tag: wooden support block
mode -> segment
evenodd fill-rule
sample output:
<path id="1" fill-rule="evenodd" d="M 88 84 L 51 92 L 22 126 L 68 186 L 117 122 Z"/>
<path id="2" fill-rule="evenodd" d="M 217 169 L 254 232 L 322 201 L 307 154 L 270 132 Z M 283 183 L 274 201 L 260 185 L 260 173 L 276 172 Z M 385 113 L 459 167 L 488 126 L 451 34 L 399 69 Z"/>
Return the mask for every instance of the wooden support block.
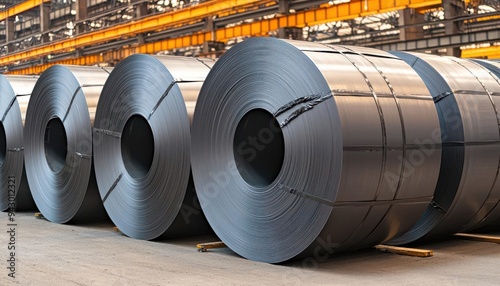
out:
<path id="1" fill-rule="evenodd" d="M 121 232 L 119 228 L 115 226 L 114 228 L 113 226 L 113 231 L 116 232 L 121 233 Z"/>
<path id="2" fill-rule="evenodd" d="M 500 236 L 487 235 L 473 234 L 462 233 L 458 233 L 454 235 L 460 238 L 470 240 L 482 242 L 487 242 L 500 244 Z"/>
<path id="3" fill-rule="evenodd" d="M 198 251 L 202 252 L 206 252 L 209 249 L 223 248 L 227 247 L 224 243 L 219 241 L 219 242 L 204 243 L 198 244 L 197 245 Z"/>
<path id="4" fill-rule="evenodd" d="M 385 245 L 378 245 L 374 248 L 381 252 L 390 253 L 401 255 L 411 256 L 418 257 L 431 257 L 433 256 L 433 252 L 434 251 L 430 250 L 411 248 L 401 247 Z"/>
<path id="5" fill-rule="evenodd" d="M 34 214 L 35 218 L 40 219 L 45 219 L 45 217 L 39 212 L 38 212 Z"/>

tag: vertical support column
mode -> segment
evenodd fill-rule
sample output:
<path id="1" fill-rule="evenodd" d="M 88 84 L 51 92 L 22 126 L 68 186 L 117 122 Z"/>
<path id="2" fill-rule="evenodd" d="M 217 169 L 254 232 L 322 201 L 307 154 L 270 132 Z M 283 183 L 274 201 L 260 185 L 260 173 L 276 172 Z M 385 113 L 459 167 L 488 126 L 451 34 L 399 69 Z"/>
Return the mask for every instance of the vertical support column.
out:
<path id="1" fill-rule="evenodd" d="M 304 39 L 303 34 L 303 32 L 301 28 L 293 27 L 282 27 L 278 28 L 278 38 L 287 39 L 302 40 Z M 278 11 L 279 14 L 286 15 L 290 14 L 290 0 L 279 0 L 279 4 Z"/>
<path id="2" fill-rule="evenodd" d="M 449 19 L 453 19 L 463 15 L 465 10 L 465 5 L 464 1 L 458 0 L 442 0 L 442 6 L 444 10 L 444 16 L 445 20 Z M 464 32 L 464 20 L 452 20 L 445 24 L 445 31 L 446 35 L 452 35 Z M 461 53 L 460 48 L 456 47 L 454 48 L 447 48 L 447 55 L 452 56 L 460 57 Z"/>
<path id="3" fill-rule="evenodd" d="M 278 14 L 289 14 L 289 12 L 290 0 L 279 0 Z"/>
<path id="4" fill-rule="evenodd" d="M 141 45 L 145 44 L 145 41 L 144 34 L 138 34 L 137 37 L 138 38 L 137 41 L 138 44 Z"/>
<path id="5" fill-rule="evenodd" d="M 75 6 L 76 12 L 76 22 L 80 24 L 76 24 L 75 33 L 77 35 L 83 32 L 85 32 L 81 23 L 79 23 L 87 18 L 87 0 L 76 0 Z"/>
<path id="6" fill-rule="evenodd" d="M 202 47 L 202 54 L 207 55 L 211 50 L 212 43 L 216 40 L 215 37 L 216 37 L 215 32 L 215 28 L 213 20 L 213 18 L 209 16 L 205 18 L 205 24 L 204 31 L 209 32 L 210 32 L 210 40 L 206 39 L 205 40 Z"/>
<path id="7" fill-rule="evenodd" d="M 416 12 L 415 9 L 407 8 L 399 11 L 399 26 L 401 27 L 399 36 L 401 41 L 412 40 L 421 38 L 424 36 L 424 32 L 423 25 L 419 26 L 403 27 L 406 26 L 416 24 L 424 23 L 424 16 L 421 14 Z"/>
<path id="8" fill-rule="evenodd" d="M 50 29 L 50 11 L 51 9 L 50 4 L 46 3 L 42 3 L 40 6 L 40 27 L 42 36 L 41 39 L 41 43 L 46 43 L 50 41 L 49 37 L 48 32 Z"/>
<path id="9" fill-rule="evenodd" d="M 15 27 L 14 23 L 15 19 L 14 17 L 9 17 L 11 18 L 7 18 L 5 22 L 6 28 L 6 38 L 7 52 L 10 53 L 14 51 L 14 47 L 12 43 L 15 37 Z"/>
<path id="10" fill-rule="evenodd" d="M 212 41 L 216 41 L 215 28 L 214 21 L 213 23 L 213 18 L 210 16 L 205 18 L 205 25 L 204 29 L 206 32 L 210 32 L 211 35 L 210 40 Z"/>
<path id="11" fill-rule="evenodd" d="M 148 13 L 148 9 L 147 4 L 149 3 L 145 2 L 140 2 L 142 3 L 137 4 L 135 8 L 136 12 L 135 18 L 140 18 L 146 16 Z"/>
<path id="12" fill-rule="evenodd" d="M 299 40 L 303 40 L 304 39 L 303 34 L 303 30 L 302 28 L 292 27 L 282 27 L 278 29 L 278 38 L 287 39 Z"/>
<path id="13" fill-rule="evenodd" d="M 205 19 L 205 26 L 204 31 L 209 32 L 210 32 L 211 36 L 210 35 L 210 40 L 205 39 L 205 42 L 203 43 L 202 50 L 202 54 L 207 55 L 223 51 L 225 48 L 225 43 L 216 41 L 215 26 L 213 20 L 214 19 L 210 16 Z"/>

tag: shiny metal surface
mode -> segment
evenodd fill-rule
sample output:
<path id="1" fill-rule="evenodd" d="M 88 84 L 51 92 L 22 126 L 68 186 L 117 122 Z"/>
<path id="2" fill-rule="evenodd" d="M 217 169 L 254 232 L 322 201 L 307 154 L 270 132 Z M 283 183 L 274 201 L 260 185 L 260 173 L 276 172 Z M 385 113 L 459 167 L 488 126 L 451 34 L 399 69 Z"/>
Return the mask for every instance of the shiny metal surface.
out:
<path id="1" fill-rule="evenodd" d="M 498 61 L 485 60 L 477 59 L 468 59 L 471 61 L 477 63 L 475 64 L 479 64 L 489 70 L 491 73 L 500 78 L 500 62 Z"/>
<path id="2" fill-rule="evenodd" d="M 452 57 L 442 57 L 425 54 L 394 52 L 394 54 L 408 62 L 423 79 L 433 96 L 439 116 L 442 132 L 443 149 L 441 167 L 433 201 L 415 226 L 407 233 L 391 242 L 395 244 L 407 243 L 419 239 L 451 234 L 476 228 L 479 224 L 498 203 L 500 198 L 500 187 L 498 178 L 500 165 L 499 130 L 500 118 L 498 114 L 499 101 L 495 95 L 500 91 L 499 79 L 480 66 L 469 61 Z"/>
<path id="3" fill-rule="evenodd" d="M 97 110 L 94 133 L 95 166 L 100 194 L 108 214 L 120 231 L 130 237 L 148 240 L 158 238 L 189 236 L 211 232 L 199 205 L 190 174 L 190 122 L 200 88 L 214 61 L 201 59 L 170 56 L 154 56 L 137 54 L 127 58 L 117 65 L 104 86 Z"/>
<path id="4" fill-rule="evenodd" d="M 385 52 L 366 48 L 331 46 L 305 42 L 286 41 L 269 38 L 251 38 L 235 46 L 217 61 L 204 83 L 197 104 L 192 127 L 192 168 L 197 193 L 208 220 L 215 232 L 232 250 L 249 259 L 275 263 L 304 256 L 324 259 L 335 252 L 365 247 L 389 240 L 408 231 L 425 210 L 432 198 L 438 175 L 441 155 L 438 117 L 431 96 L 421 79 L 405 62 Z"/>
<path id="5" fill-rule="evenodd" d="M 484 205 L 485 206 L 490 206 L 490 208 L 483 208 L 482 215 L 488 210 L 490 210 L 485 216 L 474 228 L 478 228 L 485 227 L 496 224 L 497 226 L 500 222 L 500 201 L 496 198 L 498 198 L 498 194 L 493 192 L 497 197 L 490 197 Z M 500 86 L 500 62 L 496 61 L 485 60 L 473 59 L 468 59 L 471 61 L 484 67 L 488 72 L 495 80 Z M 495 103 L 497 113 L 499 107 L 498 98 L 499 94 L 494 92 L 491 95 Z M 498 88 L 491 90 L 493 91 L 498 90 Z"/>
<path id="6" fill-rule="evenodd" d="M 2 127 L 0 129 L 0 145 L 2 149 L 0 153 L 0 210 L 5 211 L 9 206 L 9 176 L 15 177 L 15 206 L 17 210 L 32 210 L 36 208 L 28 186 L 26 180 L 23 159 L 24 154 L 23 141 L 23 126 L 27 103 L 32 91 L 38 77 L 28 76 L 6 76 L 0 75 L 0 115 Z"/>
<path id="7" fill-rule="evenodd" d="M 34 199 L 39 210 L 49 221 L 60 223 L 85 221 L 106 217 L 104 209 L 98 193 L 92 161 L 92 126 L 95 110 L 102 87 L 112 69 L 107 68 L 75 66 L 65 66 L 57 65 L 49 68 L 40 76 L 34 88 L 28 106 L 24 131 L 26 172 L 30 188 Z"/>

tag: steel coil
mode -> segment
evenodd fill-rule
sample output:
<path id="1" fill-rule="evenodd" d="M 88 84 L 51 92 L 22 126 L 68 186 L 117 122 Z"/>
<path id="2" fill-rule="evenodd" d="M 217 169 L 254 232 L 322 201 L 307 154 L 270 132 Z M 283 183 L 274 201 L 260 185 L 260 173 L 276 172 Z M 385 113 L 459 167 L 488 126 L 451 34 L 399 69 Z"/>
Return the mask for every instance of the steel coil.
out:
<path id="1" fill-rule="evenodd" d="M 494 208 L 500 200 L 500 182 L 498 178 L 500 165 L 499 130 L 500 118 L 498 112 L 500 101 L 494 95 L 500 92 L 498 78 L 479 65 L 459 58 L 412 53 L 394 52 L 394 54 L 407 62 L 422 77 L 433 97 L 439 117 L 442 131 L 442 158 L 438 181 L 433 200 L 415 226 L 407 233 L 391 242 L 395 244 L 407 243 L 416 240 L 451 234 L 476 228 Z"/>
<path id="2" fill-rule="evenodd" d="M 469 59 L 472 61 L 478 64 L 479 64 L 489 70 L 489 72 L 493 73 L 496 77 L 500 78 L 500 62 L 487 60 L 475 59 Z"/>
<path id="3" fill-rule="evenodd" d="M 210 224 L 218 236 L 235 252 L 249 259 L 275 263 L 305 256 L 322 259 L 335 252 L 369 246 L 386 241 L 404 233 L 417 221 L 431 201 L 438 176 L 441 157 L 438 116 L 429 92 L 421 79 L 405 62 L 385 52 L 367 48 L 335 46 L 313 43 L 286 41 L 270 38 L 251 38 L 231 48 L 214 66 L 203 85 L 196 107 L 192 129 L 192 164 L 194 181 L 201 205 Z"/>
<path id="4" fill-rule="evenodd" d="M 496 201 L 496 202 L 490 199 L 489 204 L 496 204 L 493 208 L 475 228 L 488 227 L 494 225 L 500 225 L 500 202 Z M 490 74 L 497 79 L 498 84 L 500 84 L 500 62 L 498 61 L 472 59 L 470 60 L 482 66 L 487 69 Z M 497 98 L 500 94 L 496 93 L 492 93 L 492 97 L 497 101 L 496 97 Z M 498 103 L 497 108 L 498 110 Z"/>
<path id="5" fill-rule="evenodd" d="M 31 210 L 36 208 L 25 177 L 24 162 L 23 127 L 27 104 L 33 88 L 38 77 L 30 76 L 6 76 L 0 75 L 0 114 L 1 118 L 0 131 L 0 208 L 3 212 L 8 209 L 10 200 L 15 197 L 15 208 L 18 210 Z M 14 188 L 8 188 L 13 183 Z M 9 178 L 12 180 L 9 184 Z M 13 194 L 8 192 L 14 192 Z"/>
<path id="6" fill-rule="evenodd" d="M 67 66 L 56 65 L 49 68 L 42 73 L 35 86 L 28 105 L 24 134 L 25 142 L 25 157 L 27 178 L 33 197 L 38 208 L 45 218 L 52 222 L 60 223 L 89 221 L 105 217 L 105 212 L 96 185 L 92 159 L 92 127 L 96 105 L 103 86 L 111 70 L 107 68 L 93 67 Z"/>
<path id="7" fill-rule="evenodd" d="M 214 61 L 201 59 L 170 56 L 152 56 L 139 54 L 130 56 L 118 64 L 111 74 L 104 87 L 97 109 L 94 133 L 95 166 L 100 194 L 109 216 L 122 233 L 134 238 L 148 240 L 158 238 L 168 238 L 194 235 L 208 232 L 210 228 L 199 206 L 190 173 L 190 120 L 200 88 Z"/>

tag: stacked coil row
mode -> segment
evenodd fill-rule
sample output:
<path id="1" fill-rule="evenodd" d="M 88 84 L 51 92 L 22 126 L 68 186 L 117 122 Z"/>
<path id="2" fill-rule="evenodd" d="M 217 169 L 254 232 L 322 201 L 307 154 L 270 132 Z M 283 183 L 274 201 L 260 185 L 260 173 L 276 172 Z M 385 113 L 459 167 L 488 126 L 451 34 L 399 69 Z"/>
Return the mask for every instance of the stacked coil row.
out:
<path id="1" fill-rule="evenodd" d="M 24 160 L 24 150 L 23 129 L 26 111 L 30 96 L 38 77 L 22 76 L 6 76 L 0 75 L 0 117 L 1 115 L 0 127 L 0 210 L 5 211 L 14 207 L 19 210 L 30 210 L 36 207 L 27 183 Z"/>
<path id="2" fill-rule="evenodd" d="M 329 45 L 264 38 L 253 38 L 236 45 L 217 61 L 167 56 L 132 55 L 113 68 L 54 66 L 47 70 L 36 80 L 27 110 L 23 145 L 21 112 L 15 99 L 17 78 L 0 78 L 0 112 L 12 115 L 3 119 L 6 147 L 0 145 L 2 207 L 7 199 L 6 180 L 11 176 L 22 176 L 23 149 L 28 183 L 37 207 L 48 220 L 61 223 L 110 218 L 123 233 L 131 237 L 146 240 L 198 235 L 213 230 L 235 252 L 249 259 L 276 263 L 295 258 L 313 256 L 326 257 L 336 252 L 366 247 L 381 243 L 404 244 L 417 240 L 471 230 L 498 223 L 500 216 L 500 189 L 498 177 L 500 168 L 500 64 L 493 62 L 399 52 L 390 53 L 368 48 Z"/>

